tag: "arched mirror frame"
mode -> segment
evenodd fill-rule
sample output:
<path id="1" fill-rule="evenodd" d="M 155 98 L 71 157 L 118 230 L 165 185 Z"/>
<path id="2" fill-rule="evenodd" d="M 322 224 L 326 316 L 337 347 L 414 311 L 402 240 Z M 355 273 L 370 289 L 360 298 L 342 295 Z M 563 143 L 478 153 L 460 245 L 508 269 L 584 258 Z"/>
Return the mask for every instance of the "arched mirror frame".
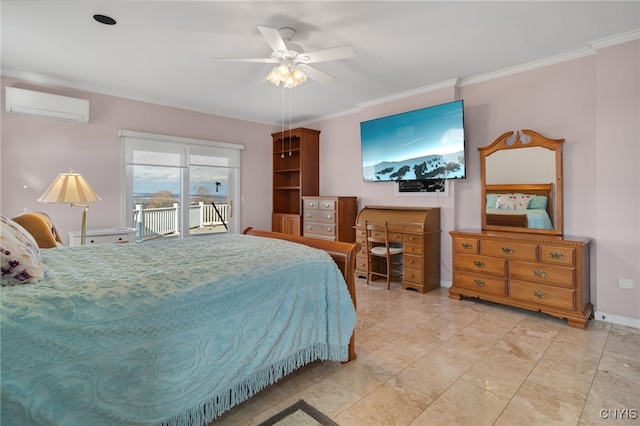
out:
<path id="1" fill-rule="evenodd" d="M 564 139 L 549 139 L 531 130 L 521 130 L 517 132 L 507 132 L 500 136 L 491 144 L 485 147 L 478 148 L 480 153 L 482 190 L 481 203 L 481 220 L 483 230 L 503 231 L 563 236 L 563 190 L 562 167 L 562 150 Z M 548 200 L 548 211 L 554 229 L 538 229 L 519 226 L 501 225 L 487 222 L 487 216 L 496 217 L 487 214 L 486 209 L 487 194 L 494 192 L 511 192 L 515 186 L 523 190 L 517 192 L 535 193 L 542 194 L 546 191 L 549 195 Z M 530 180 L 514 178 L 514 182 L 503 185 L 489 185 L 490 190 L 488 192 L 487 175 L 487 157 L 497 152 L 505 150 L 519 150 L 516 155 L 528 156 L 526 150 L 533 147 L 540 147 L 545 148 L 553 152 L 550 158 L 555 158 L 555 182 L 540 182 L 540 185 L 530 184 Z M 523 173 L 522 166 L 517 166 L 512 170 L 508 170 L 509 175 L 516 176 Z M 546 165 L 553 169 L 553 164 Z M 538 167 L 534 163 L 531 167 Z"/>

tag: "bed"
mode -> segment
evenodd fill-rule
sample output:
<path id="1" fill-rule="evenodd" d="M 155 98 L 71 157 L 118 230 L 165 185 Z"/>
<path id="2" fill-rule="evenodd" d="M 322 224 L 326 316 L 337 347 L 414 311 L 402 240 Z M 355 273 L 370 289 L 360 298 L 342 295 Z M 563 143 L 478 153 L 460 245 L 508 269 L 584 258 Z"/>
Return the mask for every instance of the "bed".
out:
<path id="1" fill-rule="evenodd" d="M 552 219 L 553 203 L 553 184 L 503 184 L 501 185 L 486 185 L 486 225 L 506 226 L 539 229 L 553 229 Z"/>
<path id="2" fill-rule="evenodd" d="M 245 235 L 223 235 L 147 244 L 113 244 L 56 248 L 39 251 L 45 273 L 40 279 L 21 284 L 5 280 L 5 264 L 1 297 L 1 421 L 3 425 L 45 424 L 136 424 L 203 425 L 298 368 L 316 360 L 347 361 L 355 356 L 352 340 L 356 317 L 353 288 L 353 265 L 357 244 L 327 242 L 300 237 L 291 241 L 281 234 L 248 229 Z M 3 255 L 7 244 L 4 226 L 2 234 Z M 31 246 L 26 252 L 38 251 Z"/>

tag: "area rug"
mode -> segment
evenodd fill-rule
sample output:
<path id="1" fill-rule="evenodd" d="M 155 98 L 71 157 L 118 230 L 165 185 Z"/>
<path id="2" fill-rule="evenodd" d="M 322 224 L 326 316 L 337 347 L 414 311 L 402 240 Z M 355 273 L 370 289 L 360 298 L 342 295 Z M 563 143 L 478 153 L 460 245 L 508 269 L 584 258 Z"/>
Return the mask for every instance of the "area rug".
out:
<path id="1" fill-rule="evenodd" d="M 257 426 L 312 426 L 316 425 L 329 426 L 340 426 L 326 416 L 303 400 L 299 400 L 299 401 L 263 422 Z"/>

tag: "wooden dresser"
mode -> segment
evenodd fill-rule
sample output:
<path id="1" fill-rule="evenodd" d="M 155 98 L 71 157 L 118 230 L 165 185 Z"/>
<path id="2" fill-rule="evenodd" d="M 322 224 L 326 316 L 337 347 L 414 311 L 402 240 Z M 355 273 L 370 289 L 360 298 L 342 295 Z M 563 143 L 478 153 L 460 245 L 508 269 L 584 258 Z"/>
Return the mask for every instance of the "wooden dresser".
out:
<path id="1" fill-rule="evenodd" d="M 584 329 L 593 312 L 589 292 L 589 250 L 590 238 L 575 238 L 545 235 L 492 231 L 452 231 L 453 247 L 453 283 L 449 291 L 450 297 L 459 299 L 463 296 L 474 297 L 511 306 L 542 312 L 560 318 L 567 319 L 570 326 Z"/>
<path id="2" fill-rule="evenodd" d="M 356 241 L 361 244 L 361 250 L 356 257 L 356 275 L 364 277 L 366 273 L 367 259 L 365 236 L 365 221 L 372 224 L 381 224 L 388 223 L 390 236 L 390 240 L 397 244 L 402 244 L 404 249 L 403 260 L 403 276 L 402 289 L 412 288 L 423 294 L 440 286 L 440 244 L 441 240 L 440 217 L 440 208 L 403 207 L 387 206 L 366 206 L 359 212 L 356 222 Z"/>
<path id="3" fill-rule="evenodd" d="M 302 225 L 303 236 L 334 241 L 355 242 L 355 231 L 354 227 L 357 211 L 356 203 L 357 197 L 327 196 L 319 196 L 313 197 L 302 197 L 303 201 L 303 227 Z"/>

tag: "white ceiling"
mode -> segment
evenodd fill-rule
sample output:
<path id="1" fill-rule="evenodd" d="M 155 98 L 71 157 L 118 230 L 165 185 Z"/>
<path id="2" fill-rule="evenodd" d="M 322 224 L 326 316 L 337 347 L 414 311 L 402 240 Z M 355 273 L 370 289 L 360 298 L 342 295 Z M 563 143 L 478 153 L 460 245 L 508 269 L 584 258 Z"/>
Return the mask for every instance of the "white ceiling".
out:
<path id="1" fill-rule="evenodd" d="M 273 65 L 262 63 L 217 62 L 213 57 L 269 57 L 271 49 L 257 29 L 258 25 L 276 28 L 287 26 L 298 30 L 293 42 L 310 51 L 351 44 L 357 53 L 357 58 L 314 64 L 315 68 L 339 79 L 328 87 L 311 80 L 292 90 L 292 122 L 302 122 L 355 110 L 359 107 L 406 92 L 414 92 L 455 79 L 468 80 L 532 63 L 589 53 L 592 44 L 612 38 L 637 38 L 640 26 L 640 1 L 588 1 L 584 2 L 498 1 L 406 1 L 319 1 L 39 1 L 1 0 L 2 74 L 50 84 L 56 84 L 273 125 L 281 125 L 283 90 L 268 83 L 259 84 Z M 91 17 L 95 14 L 109 15 L 118 22 L 113 27 L 100 24 Z"/>

